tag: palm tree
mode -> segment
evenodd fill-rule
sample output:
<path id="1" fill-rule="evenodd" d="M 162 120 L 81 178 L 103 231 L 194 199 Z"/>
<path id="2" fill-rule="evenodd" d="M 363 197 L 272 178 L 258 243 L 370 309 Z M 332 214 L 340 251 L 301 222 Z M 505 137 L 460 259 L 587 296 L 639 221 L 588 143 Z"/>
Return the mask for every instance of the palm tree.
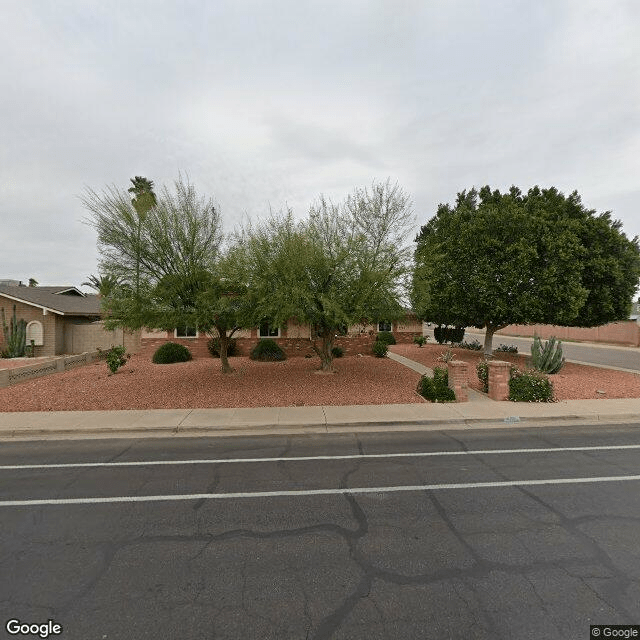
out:
<path id="1" fill-rule="evenodd" d="M 156 205 L 157 201 L 156 196 L 153 190 L 153 181 L 141 176 L 136 176 L 129 181 L 133 184 L 127 191 L 133 194 L 132 204 L 138 216 L 136 249 L 137 253 L 136 264 L 136 277 L 135 286 L 136 296 L 140 295 L 139 294 L 140 270 L 141 234 L 142 225 L 149 211 Z"/>
<path id="2" fill-rule="evenodd" d="M 81 286 L 88 286 L 98 292 L 101 297 L 105 298 L 109 296 L 121 282 L 117 276 L 113 275 L 101 275 L 103 276 L 89 275 L 87 281 L 83 282 Z"/>

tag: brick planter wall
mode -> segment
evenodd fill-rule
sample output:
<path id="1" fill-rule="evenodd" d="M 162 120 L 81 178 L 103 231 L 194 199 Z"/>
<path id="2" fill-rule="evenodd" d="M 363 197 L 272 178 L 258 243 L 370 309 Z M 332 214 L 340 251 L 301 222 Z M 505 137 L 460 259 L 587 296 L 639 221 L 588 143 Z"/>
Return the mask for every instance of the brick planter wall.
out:
<path id="1" fill-rule="evenodd" d="M 509 394 L 509 384 L 511 363 L 503 361 L 493 360 L 488 361 L 488 394 L 490 399 L 498 401 L 503 401 L 508 400 Z"/>
<path id="2" fill-rule="evenodd" d="M 453 360 L 448 362 L 448 384 L 449 388 L 453 389 L 455 393 L 457 402 L 468 402 L 468 381 L 469 377 L 468 370 L 468 363 L 463 361 L 457 361 Z"/>

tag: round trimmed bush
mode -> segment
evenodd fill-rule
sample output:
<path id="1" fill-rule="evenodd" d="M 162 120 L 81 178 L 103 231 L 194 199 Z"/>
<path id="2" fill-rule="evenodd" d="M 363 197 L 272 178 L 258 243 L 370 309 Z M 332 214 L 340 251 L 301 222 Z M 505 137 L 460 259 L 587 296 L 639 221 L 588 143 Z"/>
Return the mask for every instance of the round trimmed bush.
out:
<path id="1" fill-rule="evenodd" d="M 342 347 L 338 346 L 334 346 L 331 350 L 331 352 L 334 358 L 340 358 L 344 356 L 344 350 Z"/>
<path id="2" fill-rule="evenodd" d="M 209 352 L 212 357 L 216 358 L 220 358 L 220 347 L 219 338 L 211 338 L 207 343 L 207 347 Z M 236 339 L 232 338 L 228 340 L 227 351 L 227 357 L 232 357 L 237 355 L 238 349 Z"/>
<path id="3" fill-rule="evenodd" d="M 254 348 L 250 351 L 250 357 L 252 360 L 267 361 L 281 361 L 286 360 L 286 355 L 276 342 L 270 339 L 261 339 Z"/>
<path id="4" fill-rule="evenodd" d="M 169 364 L 179 362 L 185 362 L 192 359 L 192 355 L 188 348 L 183 345 L 171 342 L 166 342 L 157 349 L 152 358 L 152 362 L 156 364 Z"/>
<path id="5" fill-rule="evenodd" d="M 376 341 L 383 342 L 388 345 L 396 345 L 396 340 L 391 332 L 384 331 L 377 333 Z"/>
<path id="6" fill-rule="evenodd" d="M 372 346 L 372 350 L 375 357 L 381 358 L 386 357 L 388 351 L 388 347 L 387 343 L 377 340 L 376 340 Z"/>

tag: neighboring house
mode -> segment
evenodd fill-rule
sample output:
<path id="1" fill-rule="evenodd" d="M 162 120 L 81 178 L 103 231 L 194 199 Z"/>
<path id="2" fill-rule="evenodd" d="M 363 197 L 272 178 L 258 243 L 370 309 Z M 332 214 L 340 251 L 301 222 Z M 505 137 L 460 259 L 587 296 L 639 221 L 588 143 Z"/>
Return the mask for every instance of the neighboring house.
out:
<path id="1" fill-rule="evenodd" d="M 85 294 L 73 286 L 26 286 L 16 280 L 0 280 L 0 308 L 4 309 L 5 321 L 9 326 L 15 308 L 17 320 L 24 319 L 27 323 L 27 347 L 33 339 L 35 346 L 35 356 L 44 356 L 80 353 L 94 350 L 98 347 L 107 348 L 114 344 L 124 344 L 128 350 L 135 351 L 139 348 L 140 337 L 121 331 L 106 332 L 101 321 L 100 299 L 98 295 Z M 0 331 L 0 352 L 4 347 L 4 334 Z"/>
<path id="2" fill-rule="evenodd" d="M 292 319 L 283 327 L 272 326 L 267 323 L 255 328 L 237 331 L 232 337 L 236 340 L 239 355 L 247 355 L 260 339 L 270 338 L 278 343 L 288 357 L 313 355 L 312 345 L 312 330 L 309 325 L 301 324 Z M 378 331 L 391 331 L 398 342 L 412 342 L 414 337 L 423 335 L 422 324 L 411 311 L 407 309 L 405 318 L 399 322 L 381 322 L 374 324 L 356 325 L 349 327 L 345 333 L 337 336 L 334 344 L 343 348 L 346 355 L 369 354 Z M 200 332 L 195 328 L 182 327 L 171 331 L 147 331 L 142 333 L 142 347 L 145 354 L 151 354 L 163 343 L 169 341 L 180 343 L 188 347 L 194 356 L 208 356 L 207 343 L 211 336 Z"/>

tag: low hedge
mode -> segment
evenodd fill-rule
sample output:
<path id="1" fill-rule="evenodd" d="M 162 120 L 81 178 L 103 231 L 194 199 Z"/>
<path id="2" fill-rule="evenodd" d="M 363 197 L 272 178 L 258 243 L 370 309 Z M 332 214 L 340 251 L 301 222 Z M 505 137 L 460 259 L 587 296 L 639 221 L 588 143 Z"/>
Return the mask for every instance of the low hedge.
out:
<path id="1" fill-rule="evenodd" d="M 188 348 L 180 344 L 171 342 L 167 342 L 160 346 L 153 355 L 152 362 L 156 364 L 169 364 L 179 362 L 185 362 L 192 359 L 192 355 Z"/>

